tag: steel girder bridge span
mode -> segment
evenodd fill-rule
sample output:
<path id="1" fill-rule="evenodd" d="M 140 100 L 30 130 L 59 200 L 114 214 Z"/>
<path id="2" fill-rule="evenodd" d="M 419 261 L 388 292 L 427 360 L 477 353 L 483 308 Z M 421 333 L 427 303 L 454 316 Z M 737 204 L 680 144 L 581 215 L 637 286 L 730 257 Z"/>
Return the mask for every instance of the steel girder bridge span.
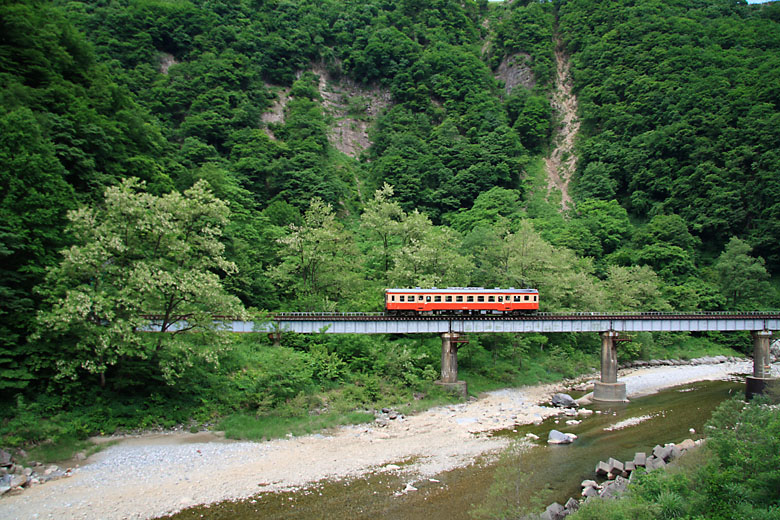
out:
<path id="1" fill-rule="evenodd" d="M 752 331 L 754 347 L 754 362 L 753 375 L 747 379 L 747 395 L 761 393 L 769 385 L 778 385 L 778 380 L 771 377 L 769 351 L 773 331 L 780 330 L 780 311 L 767 312 L 669 313 L 579 313 L 557 314 L 543 313 L 527 316 L 508 316 L 489 314 L 471 316 L 455 315 L 394 316 L 381 313 L 281 313 L 271 316 L 268 322 L 255 322 L 223 320 L 224 326 L 234 332 L 257 332 L 268 333 L 277 345 L 283 332 L 339 334 L 440 334 L 442 339 L 441 384 L 461 393 L 466 394 L 466 383 L 458 380 L 457 367 L 457 352 L 466 333 L 599 333 L 602 339 L 601 354 L 601 379 L 594 386 L 594 399 L 602 401 L 626 401 L 626 386 L 617 380 L 617 343 L 622 339 L 620 333 L 695 331 Z"/>

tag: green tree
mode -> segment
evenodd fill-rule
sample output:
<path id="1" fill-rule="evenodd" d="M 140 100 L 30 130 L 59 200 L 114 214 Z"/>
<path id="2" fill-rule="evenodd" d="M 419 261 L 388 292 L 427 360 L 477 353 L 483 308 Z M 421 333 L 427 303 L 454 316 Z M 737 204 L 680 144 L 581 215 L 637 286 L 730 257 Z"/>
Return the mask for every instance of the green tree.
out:
<path id="1" fill-rule="evenodd" d="M 663 311 L 672 310 L 670 305 L 663 296 L 661 289 L 662 282 L 653 270 L 647 266 L 624 267 L 620 266 L 610 266 L 604 284 L 606 305 L 603 310 L 628 311 Z"/>
<path id="2" fill-rule="evenodd" d="M 403 224 L 403 246 L 397 254 L 395 265 L 389 274 L 389 282 L 397 287 L 429 287 L 466 285 L 472 266 L 470 260 L 460 253 L 461 236 L 455 231 L 445 226 L 434 226 L 426 215 L 415 211 L 408 215 Z"/>
<path id="3" fill-rule="evenodd" d="M 392 249 L 394 245 L 400 245 L 400 234 L 402 223 L 406 216 L 399 203 L 391 200 L 393 193 L 393 187 L 385 183 L 381 189 L 376 190 L 374 198 L 367 203 L 361 216 L 361 226 L 372 234 L 378 237 L 381 243 L 378 253 L 374 252 L 374 256 L 380 256 L 385 274 L 391 269 Z"/>
<path id="4" fill-rule="evenodd" d="M 163 376 L 170 381 L 179 375 L 197 356 L 216 362 L 220 348 L 226 340 L 216 316 L 241 316 L 244 312 L 239 300 L 224 291 L 219 273 L 232 274 L 237 268 L 223 257 L 222 231 L 228 223 L 229 208 L 208 190 L 206 181 L 200 181 L 183 193 L 173 192 L 159 197 L 143 192 L 146 183 L 132 178 L 106 190 L 104 202 L 96 207 L 83 207 L 68 214 L 70 231 L 76 244 L 63 251 L 63 260 L 48 271 L 43 291 L 47 304 L 37 315 L 37 330 L 31 337 L 32 342 L 47 342 L 55 347 L 49 354 L 56 367 L 56 377 L 77 378 L 83 371 L 99 375 L 101 386 L 105 386 L 109 368 L 131 359 L 147 359 L 157 363 Z M 161 332 L 152 336 L 138 332 L 148 330 Z M 151 321 L 147 314 L 156 315 Z"/>
<path id="5" fill-rule="evenodd" d="M 292 300 L 292 305 L 308 311 L 323 310 L 333 310 L 337 302 L 344 302 L 358 287 L 360 258 L 352 237 L 336 219 L 331 206 L 318 198 L 313 198 L 303 218 L 303 224 L 288 224 L 289 233 L 276 241 L 281 246 L 280 262 L 268 269 L 268 277 Z"/>
<path id="6" fill-rule="evenodd" d="M 750 256 L 751 248 L 749 244 L 733 236 L 715 263 L 714 268 L 721 291 L 726 300 L 726 304 L 729 310 L 754 310 L 770 299 L 772 288 L 768 281 L 769 276 L 764 266 L 763 258 Z"/>

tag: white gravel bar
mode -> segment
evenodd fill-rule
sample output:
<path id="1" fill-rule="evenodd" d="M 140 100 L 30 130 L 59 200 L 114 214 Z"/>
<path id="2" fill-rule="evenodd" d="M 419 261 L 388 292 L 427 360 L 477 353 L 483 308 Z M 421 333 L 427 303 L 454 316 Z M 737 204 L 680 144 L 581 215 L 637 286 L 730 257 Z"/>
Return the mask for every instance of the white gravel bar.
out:
<path id="1" fill-rule="evenodd" d="M 408 474 L 410 479 L 432 477 L 439 473 L 471 464 L 477 457 L 497 453 L 510 442 L 505 436 L 492 437 L 481 433 L 538 421 L 558 411 L 545 405 L 553 394 L 563 390 L 563 385 L 538 385 L 487 393 L 472 402 L 434 408 L 415 415 L 392 420 L 384 428 L 375 424 L 345 427 L 328 433 L 262 442 L 232 442 L 212 433 L 172 433 L 118 438 L 118 443 L 95 455 L 74 469 L 73 476 L 30 488 L 21 493 L 0 497 L 0 519 L 147 519 L 166 515 L 191 506 L 251 497 L 259 492 L 294 489 L 325 479 L 347 478 L 385 471 Z M 665 388 L 701 380 L 723 379 L 734 373 L 750 373 L 753 365 L 746 361 L 693 366 L 666 366 L 620 371 L 619 380 L 626 383 L 629 397 L 647 394 Z M 399 461 L 415 461 L 399 466 Z"/>

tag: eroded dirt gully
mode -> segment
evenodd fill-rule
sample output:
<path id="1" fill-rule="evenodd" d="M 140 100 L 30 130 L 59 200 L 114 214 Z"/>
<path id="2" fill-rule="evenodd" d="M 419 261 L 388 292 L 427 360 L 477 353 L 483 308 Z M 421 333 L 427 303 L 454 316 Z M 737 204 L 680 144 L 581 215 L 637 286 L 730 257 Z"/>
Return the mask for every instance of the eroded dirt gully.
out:
<path id="1" fill-rule="evenodd" d="M 577 116 L 578 105 L 576 97 L 573 92 L 573 82 L 570 71 L 570 60 L 560 35 L 556 32 L 554 36 L 556 69 L 555 88 L 551 99 L 551 103 L 555 124 L 552 131 L 552 148 L 545 161 L 548 183 L 548 197 L 555 189 L 561 193 L 561 209 L 566 210 L 571 208 L 573 204 L 569 191 L 569 185 L 577 165 L 577 158 L 574 147 L 580 127 L 580 122 Z"/>

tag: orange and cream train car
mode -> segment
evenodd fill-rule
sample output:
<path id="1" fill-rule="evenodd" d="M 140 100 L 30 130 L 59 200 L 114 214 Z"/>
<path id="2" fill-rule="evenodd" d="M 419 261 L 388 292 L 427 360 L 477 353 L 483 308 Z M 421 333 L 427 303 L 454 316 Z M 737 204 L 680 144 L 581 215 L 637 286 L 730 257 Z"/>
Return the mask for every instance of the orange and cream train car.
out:
<path id="1" fill-rule="evenodd" d="M 488 289 L 477 287 L 466 288 L 426 289 L 417 288 L 401 289 L 386 289 L 386 295 L 385 304 L 388 314 L 401 315 L 430 314 L 531 314 L 536 313 L 539 307 L 539 297 L 537 289 L 517 289 L 513 288 L 505 289 Z"/>

